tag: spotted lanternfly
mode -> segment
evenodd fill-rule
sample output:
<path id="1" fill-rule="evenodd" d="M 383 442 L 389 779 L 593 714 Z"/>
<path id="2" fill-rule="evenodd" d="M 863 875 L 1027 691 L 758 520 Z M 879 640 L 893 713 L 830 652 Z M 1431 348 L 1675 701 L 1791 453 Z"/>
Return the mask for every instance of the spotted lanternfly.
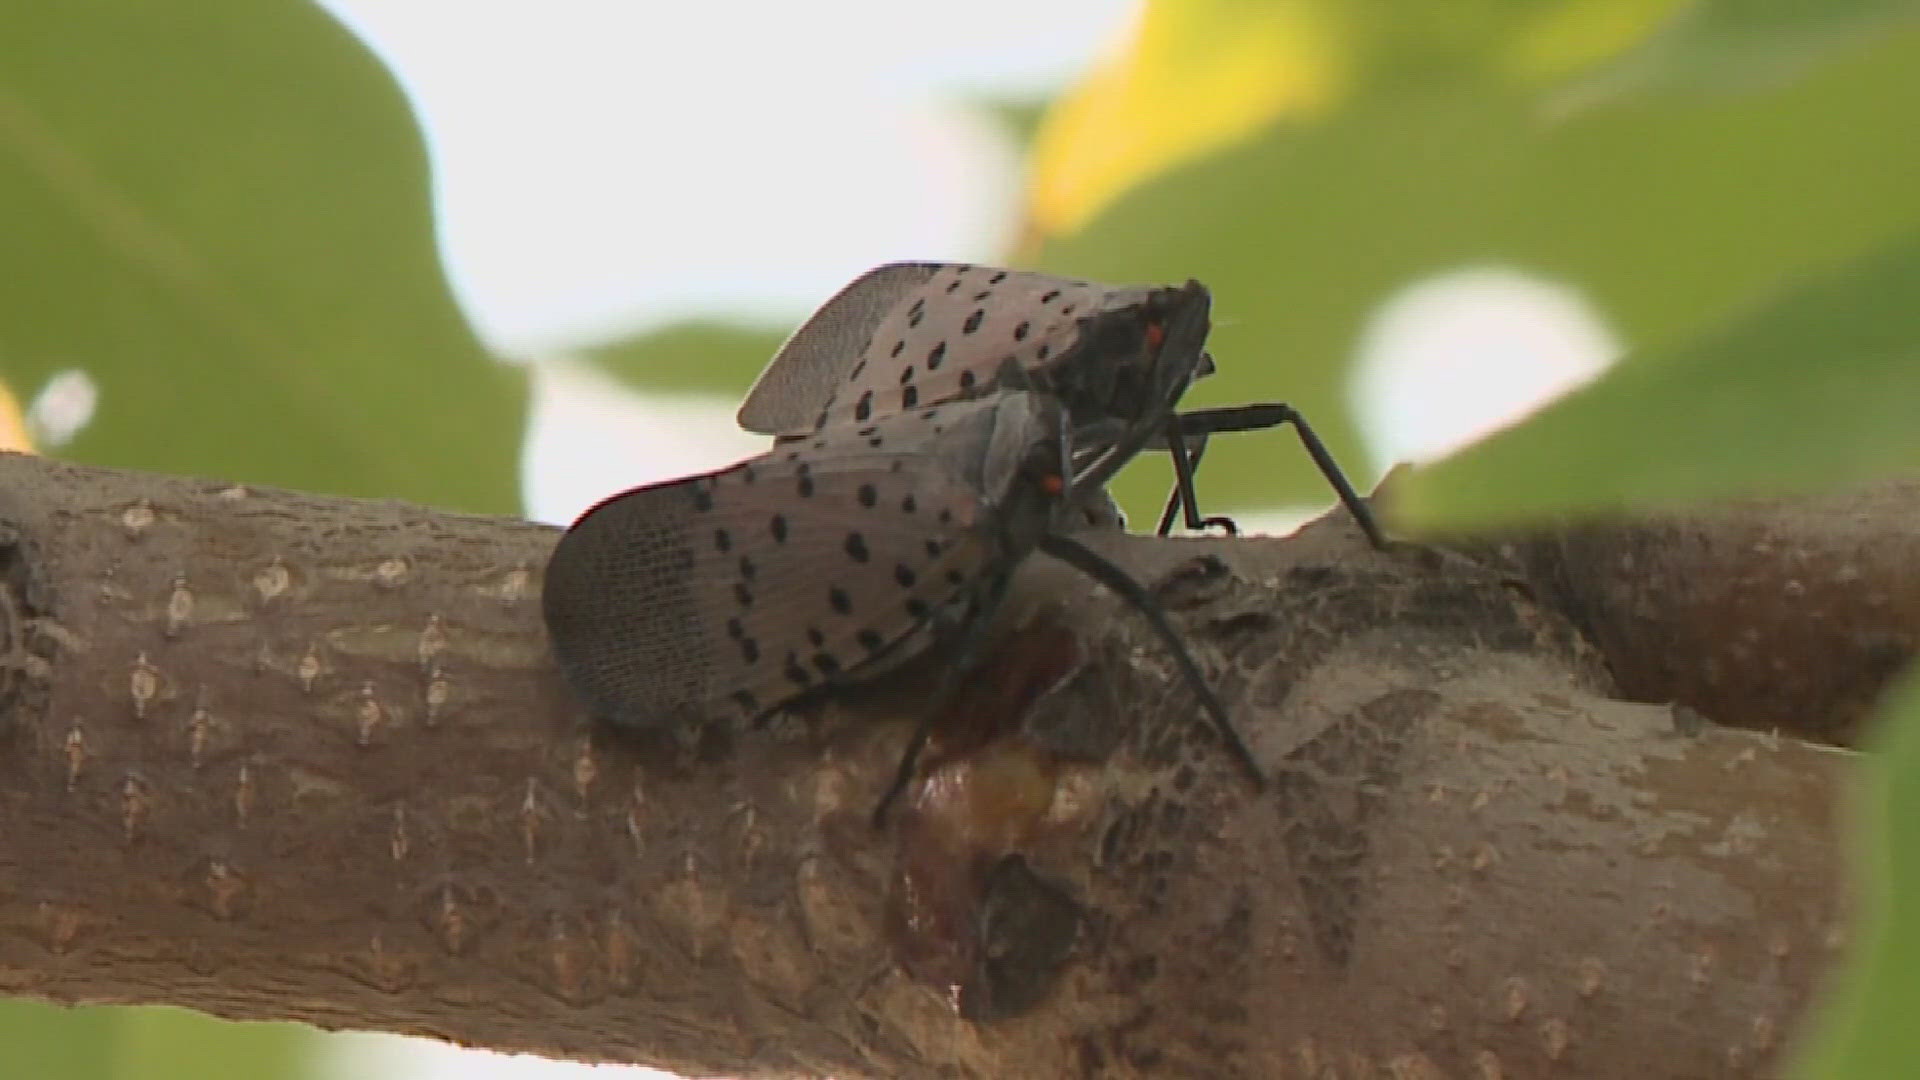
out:
<path id="1" fill-rule="evenodd" d="M 1000 372 L 1019 371 L 1022 382 L 1061 399 L 1070 414 L 1082 472 L 1138 425 L 1153 428 L 1153 439 L 1142 444 L 1169 450 L 1177 481 L 1157 531 L 1167 534 L 1177 510 L 1189 529 L 1214 524 L 1233 530 L 1230 519 L 1200 517 L 1191 476 L 1209 433 L 1293 425 L 1326 478 L 1375 544 L 1384 543 L 1370 513 L 1306 422 L 1288 405 L 1272 403 L 1176 414 L 1177 403 L 1192 381 L 1212 373 L 1215 365 L 1204 347 L 1209 328 L 1210 295 L 1198 281 L 1175 287 L 1120 287 L 970 264 L 895 263 L 866 272 L 815 312 L 777 352 L 747 395 L 737 415 L 746 430 L 792 439 L 842 423 L 865 423 L 895 412 L 984 395 L 1005 388 Z"/>
<path id="2" fill-rule="evenodd" d="M 1186 650 L 1144 590 L 1115 565 L 1063 534 L 1071 504 L 1070 433 L 1063 406 L 1042 392 L 1004 391 L 991 397 L 894 414 L 868 424 L 831 426 L 723 470 L 627 490 L 589 509 L 559 540 L 546 569 L 542 608 L 554 654 L 567 681 L 595 714 L 618 726 L 655 727 L 734 714 L 755 719 L 809 692 L 870 678 L 942 641 L 952 649 L 947 686 L 973 664 L 990 617 L 1014 568 L 1035 548 L 1074 565 L 1136 606 L 1167 644 L 1231 750 L 1258 781 L 1254 762 Z M 946 690 L 934 695 L 877 815 L 911 776 L 914 757 Z M 1103 484 L 1117 461 L 1086 474 Z"/>

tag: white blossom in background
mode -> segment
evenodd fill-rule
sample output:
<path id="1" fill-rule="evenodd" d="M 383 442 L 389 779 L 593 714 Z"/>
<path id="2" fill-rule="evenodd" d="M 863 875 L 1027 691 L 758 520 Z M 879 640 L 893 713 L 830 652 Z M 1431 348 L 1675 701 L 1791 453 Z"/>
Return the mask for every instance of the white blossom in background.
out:
<path id="1" fill-rule="evenodd" d="M 1508 268 L 1471 268 L 1449 272 L 1410 285 L 1380 305 L 1361 336 L 1350 394 L 1372 461 L 1371 480 L 1398 462 L 1431 460 L 1500 428 L 1602 372 L 1622 350 L 1601 316 L 1574 289 Z"/>
<path id="2" fill-rule="evenodd" d="M 85 370 L 70 368 L 55 372 L 33 398 L 26 411 L 27 429 L 35 446 L 44 451 L 55 450 L 69 442 L 89 423 L 97 410 L 99 395 L 98 384 Z"/>

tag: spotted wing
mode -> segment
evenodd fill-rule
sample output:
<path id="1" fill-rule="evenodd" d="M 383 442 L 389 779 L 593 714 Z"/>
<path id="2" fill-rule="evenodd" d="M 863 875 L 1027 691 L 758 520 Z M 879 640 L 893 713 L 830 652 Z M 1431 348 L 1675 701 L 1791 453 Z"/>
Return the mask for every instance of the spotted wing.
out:
<path id="1" fill-rule="evenodd" d="M 965 604 L 994 555 L 989 502 L 978 471 L 964 466 L 985 456 L 984 436 L 915 413 L 863 427 L 828 430 L 724 470 L 624 492 L 591 509 L 563 536 L 548 565 L 543 604 L 553 651 L 571 685 L 600 716 L 638 727 L 716 715 L 730 708 L 754 716 L 891 654 L 947 605 Z"/>
<path id="2" fill-rule="evenodd" d="M 814 419 L 823 424 L 867 422 L 874 417 L 979 396 L 998 389 L 999 374 L 1010 365 L 1033 377 L 1030 384 L 1052 389 L 1042 372 L 1070 352 L 1081 338 L 1082 322 L 1115 304 L 1124 306 L 1145 291 L 1122 289 L 1039 274 L 955 264 L 941 269 L 910 294 L 902 297 L 871 329 L 871 340 Z"/>
<path id="3" fill-rule="evenodd" d="M 1138 301 L 1152 290 L 1125 289 L 1045 275 L 968 264 L 904 263 L 879 267 L 854 282 L 815 313 L 776 354 L 750 392 L 737 417 L 744 428 L 766 434 L 794 435 L 839 422 L 862 423 L 893 413 L 979 396 L 994 389 L 994 377 L 1007 361 L 1035 370 L 1070 349 L 1084 316 Z"/>
<path id="4" fill-rule="evenodd" d="M 902 300 L 950 264 L 919 262 L 886 264 L 866 272 L 821 306 L 780 348 L 749 391 L 736 416 L 742 429 L 765 434 L 788 434 L 814 430 L 822 406 L 860 360 L 873 329 Z"/>

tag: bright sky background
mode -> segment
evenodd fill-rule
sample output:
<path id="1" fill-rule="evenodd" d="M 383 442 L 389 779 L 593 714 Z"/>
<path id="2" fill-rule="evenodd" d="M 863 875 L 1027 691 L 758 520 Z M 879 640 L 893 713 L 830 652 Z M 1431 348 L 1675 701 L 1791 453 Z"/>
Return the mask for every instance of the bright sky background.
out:
<path id="1" fill-rule="evenodd" d="M 1126 34 L 1133 0 L 974 0 L 962 5 L 863 0 L 752 4 L 647 2 L 643 0 L 323 0 L 381 54 L 413 98 L 433 156 L 442 247 L 458 295 L 481 332 L 497 348 L 538 362 L 524 472 L 529 516 L 563 523 L 609 490 L 720 465 L 764 446 L 734 429 L 732 401 L 640 395 L 564 358 L 567 347 L 698 314 L 750 313 L 795 321 L 866 267 L 898 258 L 995 261 L 1006 247 L 1020 177 L 1010 146 L 970 102 L 1051 94 Z M 1502 268 L 1481 268 L 1414 285 L 1384 307 L 1366 341 L 1356 400 L 1375 464 L 1437 453 L 1595 370 L 1617 350 L 1599 321 L 1567 291 Z M 367 1035 L 337 1037 L 332 1075 L 357 1080 L 604 1080 L 657 1074 L 480 1054 L 426 1041 Z M 1248 525 L 1285 520 L 1240 514 Z"/>

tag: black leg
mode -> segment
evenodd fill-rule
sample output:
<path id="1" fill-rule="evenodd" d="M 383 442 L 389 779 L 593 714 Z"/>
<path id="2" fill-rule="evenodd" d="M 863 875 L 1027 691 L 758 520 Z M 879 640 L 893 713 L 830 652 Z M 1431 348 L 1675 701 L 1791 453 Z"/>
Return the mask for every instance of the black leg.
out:
<path id="1" fill-rule="evenodd" d="M 1142 586 L 1119 567 L 1077 541 L 1061 535 L 1042 536 L 1038 544 L 1041 551 L 1081 571 L 1120 597 L 1139 612 L 1168 647 L 1184 677 L 1198 697 L 1229 752 L 1244 769 L 1257 790 L 1264 789 L 1264 776 L 1244 741 L 1232 725 L 1223 706 L 1158 605 Z"/>
<path id="2" fill-rule="evenodd" d="M 1197 411 L 1175 415 L 1168 423 L 1169 443 L 1177 425 L 1179 434 L 1188 435 L 1261 430 L 1290 424 L 1320 471 L 1375 548 L 1386 548 L 1386 540 L 1370 508 L 1353 488 L 1332 456 L 1304 418 L 1292 406 L 1282 403 L 1263 403 Z"/>
<path id="3" fill-rule="evenodd" d="M 1201 517 L 1197 506 L 1195 476 L 1207 444 L 1206 434 L 1200 434 L 1189 450 L 1184 435 L 1176 424 L 1169 424 L 1162 434 L 1172 461 L 1175 474 L 1175 487 L 1169 494 L 1157 528 L 1157 536 L 1169 535 L 1176 513 L 1181 516 L 1185 528 L 1196 531 L 1218 526 L 1227 535 L 1237 535 L 1238 529 L 1233 519 L 1223 516 Z"/>
<path id="4" fill-rule="evenodd" d="M 871 824 L 876 831 L 883 828 L 891 805 L 912 780 L 917 762 L 935 724 L 952 701 L 960 685 L 960 679 L 975 667 L 994 615 L 1005 592 L 1007 576 L 1003 574 L 989 585 L 969 616 L 948 637 L 952 644 L 949 660 L 934 691 L 926 700 L 921 716 L 897 765 L 894 777 L 871 813 Z"/>

